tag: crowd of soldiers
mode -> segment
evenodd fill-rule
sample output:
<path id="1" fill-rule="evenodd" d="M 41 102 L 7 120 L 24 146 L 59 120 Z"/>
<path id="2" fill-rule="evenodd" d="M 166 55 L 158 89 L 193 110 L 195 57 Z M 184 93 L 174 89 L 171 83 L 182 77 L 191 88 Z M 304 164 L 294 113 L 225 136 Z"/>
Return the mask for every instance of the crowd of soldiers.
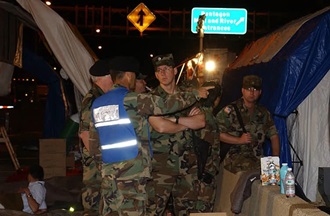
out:
<path id="1" fill-rule="evenodd" d="M 242 98 L 225 107 L 218 113 L 214 113 L 214 108 L 218 106 L 222 90 L 220 84 L 214 81 L 205 82 L 198 88 L 187 85 L 176 85 L 177 70 L 172 53 L 154 57 L 152 61 L 159 86 L 145 93 L 145 77 L 139 72 L 139 63 L 134 57 L 120 56 L 107 60 L 98 60 L 90 69 L 93 85 L 83 100 L 80 115 L 80 124 L 79 135 L 84 145 L 83 156 L 83 182 L 82 201 L 86 215 L 188 215 L 192 212 L 212 212 L 217 188 L 217 177 L 221 159 L 227 169 L 234 172 L 258 168 L 262 154 L 261 147 L 266 138 L 271 138 L 273 155 L 279 155 L 279 140 L 275 126 L 269 112 L 256 102 L 261 94 L 262 79 L 254 75 L 243 77 Z M 220 158 L 221 142 L 226 143 L 228 153 Z M 238 114 L 243 120 L 245 130 L 238 122 Z"/>

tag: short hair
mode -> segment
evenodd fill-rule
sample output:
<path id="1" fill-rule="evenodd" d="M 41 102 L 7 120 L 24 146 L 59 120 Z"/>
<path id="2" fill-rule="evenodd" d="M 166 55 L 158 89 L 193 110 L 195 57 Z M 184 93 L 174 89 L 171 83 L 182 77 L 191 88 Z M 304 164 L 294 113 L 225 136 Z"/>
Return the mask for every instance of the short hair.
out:
<path id="1" fill-rule="evenodd" d="M 42 167 L 40 165 L 34 164 L 35 165 L 31 165 L 29 168 L 29 173 L 32 177 L 41 181 L 44 180 L 44 171 Z"/>
<path id="2" fill-rule="evenodd" d="M 112 70 L 110 70 L 110 74 L 113 81 L 114 82 L 123 78 L 125 73 L 124 71 Z"/>

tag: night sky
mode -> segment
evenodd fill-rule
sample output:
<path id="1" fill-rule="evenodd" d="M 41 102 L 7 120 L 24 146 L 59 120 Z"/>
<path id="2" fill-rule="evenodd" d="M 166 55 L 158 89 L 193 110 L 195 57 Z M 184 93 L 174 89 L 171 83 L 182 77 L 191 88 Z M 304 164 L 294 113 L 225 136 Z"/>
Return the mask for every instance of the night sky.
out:
<path id="1" fill-rule="evenodd" d="M 281 13 L 285 14 L 285 18 L 280 16 L 278 20 L 273 20 L 269 29 L 269 33 L 274 30 L 290 21 L 321 9 L 329 5 L 330 0 L 229 0 L 151 0 L 147 1 L 135 0 L 52 0 L 52 6 L 72 6 L 76 5 L 83 6 L 87 6 L 121 8 L 128 8 L 129 11 L 136 7 L 139 3 L 143 2 L 150 10 L 167 10 L 170 8 L 173 10 L 185 10 L 190 11 L 195 7 L 235 8 L 245 8 L 249 12 L 260 12 Z M 147 74 L 152 72 L 153 68 L 151 62 L 150 54 L 156 54 L 173 53 L 177 64 L 194 55 L 199 52 L 199 47 L 200 41 L 197 34 L 188 33 L 185 37 L 175 36 L 169 37 L 166 32 L 156 35 L 147 29 L 143 33 L 143 37 L 140 37 L 138 30 L 134 31 L 130 31 L 129 35 L 116 35 L 112 34 L 112 36 L 87 35 L 81 30 L 83 36 L 89 45 L 99 58 L 107 58 L 119 55 L 132 55 L 136 57 L 140 60 L 142 68 Z M 253 41 L 250 37 L 248 40 L 246 35 L 204 35 L 203 48 L 227 48 L 231 51 L 238 54 L 248 44 Z M 97 49 L 98 44 L 103 46 L 102 50 Z M 58 12 L 62 16 L 66 19 L 65 15 Z"/>

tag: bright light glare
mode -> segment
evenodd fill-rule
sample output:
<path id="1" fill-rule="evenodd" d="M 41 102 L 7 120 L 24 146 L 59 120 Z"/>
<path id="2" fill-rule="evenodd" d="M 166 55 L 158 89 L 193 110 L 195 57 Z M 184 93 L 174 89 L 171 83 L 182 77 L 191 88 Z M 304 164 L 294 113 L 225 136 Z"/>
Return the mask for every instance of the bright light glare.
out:
<path id="1" fill-rule="evenodd" d="M 96 30 L 96 33 L 100 33 L 101 31 L 98 27 Z"/>
<path id="2" fill-rule="evenodd" d="M 188 60 L 187 66 L 189 69 L 192 68 L 192 60 L 190 60 L 189 62 Z"/>
<path id="3" fill-rule="evenodd" d="M 46 1 L 46 3 L 45 1 L 46 5 L 50 6 L 51 5 L 51 1 Z"/>
<path id="4" fill-rule="evenodd" d="M 76 210 L 72 207 L 70 207 L 69 210 L 69 212 L 74 212 Z"/>
<path id="5" fill-rule="evenodd" d="M 215 69 L 215 62 L 213 61 L 208 61 L 205 63 L 205 67 L 206 71 L 214 71 Z"/>
<path id="6" fill-rule="evenodd" d="M 102 48 L 102 46 L 98 46 L 98 49 L 101 50 Z"/>

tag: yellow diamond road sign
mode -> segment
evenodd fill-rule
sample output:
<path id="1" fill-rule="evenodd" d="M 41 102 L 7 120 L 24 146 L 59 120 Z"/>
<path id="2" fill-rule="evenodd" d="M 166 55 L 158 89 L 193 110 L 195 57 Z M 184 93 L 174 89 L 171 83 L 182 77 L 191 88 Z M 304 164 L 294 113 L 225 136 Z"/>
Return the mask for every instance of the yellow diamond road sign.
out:
<path id="1" fill-rule="evenodd" d="M 128 14 L 127 19 L 142 33 L 156 18 L 156 17 L 148 8 L 144 3 L 140 3 L 136 8 L 132 10 L 130 14 Z"/>

